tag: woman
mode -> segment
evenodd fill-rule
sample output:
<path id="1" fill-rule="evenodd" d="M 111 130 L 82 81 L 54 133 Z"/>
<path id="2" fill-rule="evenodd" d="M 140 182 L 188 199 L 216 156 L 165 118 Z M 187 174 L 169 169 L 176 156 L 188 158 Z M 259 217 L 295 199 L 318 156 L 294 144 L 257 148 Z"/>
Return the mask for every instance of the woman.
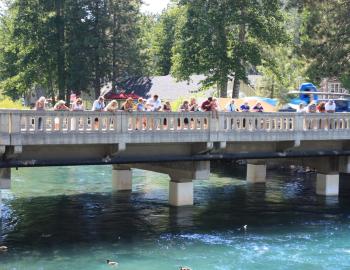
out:
<path id="1" fill-rule="evenodd" d="M 169 101 L 167 101 L 163 106 L 163 112 L 172 112 L 172 110 L 171 105 Z"/>
<path id="2" fill-rule="evenodd" d="M 39 98 L 35 105 L 35 110 L 38 111 L 45 111 L 46 98 L 42 96 L 42 97 Z M 38 119 L 38 129 L 41 130 L 42 130 L 42 119 L 40 116 Z"/>
<path id="3" fill-rule="evenodd" d="M 253 107 L 252 111 L 255 112 L 264 112 L 264 109 L 260 102 L 259 102 Z"/>
<path id="4" fill-rule="evenodd" d="M 189 112 L 190 110 L 190 108 L 189 103 L 186 99 L 180 107 L 179 110 L 181 112 Z"/>
<path id="5" fill-rule="evenodd" d="M 123 104 L 121 108 L 121 110 L 128 112 L 132 112 L 134 107 L 133 100 L 132 98 L 128 98 Z"/>
<path id="6" fill-rule="evenodd" d="M 195 98 L 191 98 L 190 101 L 189 108 L 191 112 L 195 112 L 199 111 L 199 105 L 197 103 Z"/>
<path id="7" fill-rule="evenodd" d="M 54 111 L 69 111 L 70 109 L 65 105 L 65 101 L 61 100 L 60 100 L 55 104 L 54 109 Z M 57 116 L 54 120 L 54 124 L 55 130 L 59 130 L 60 128 L 60 118 L 58 117 Z"/>
<path id="8" fill-rule="evenodd" d="M 117 111 L 118 109 L 118 102 L 116 100 L 112 100 L 106 107 L 105 110 L 106 112 L 110 112 L 113 113 Z"/>
<path id="9" fill-rule="evenodd" d="M 138 101 L 137 105 L 136 103 L 136 108 L 137 112 L 142 112 L 146 110 L 145 106 L 146 100 L 142 99 L 144 98 L 139 98 Z"/>
<path id="10" fill-rule="evenodd" d="M 69 111 L 70 109 L 65 105 L 65 101 L 61 100 L 60 100 L 55 104 L 54 109 L 54 111 Z"/>
<path id="11" fill-rule="evenodd" d="M 36 102 L 35 106 L 35 110 L 39 111 L 43 111 L 45 110 L 46 98 L 43 96 L 39 98 Z"/>
<path id="12" fill-rule="evenodd" d="M 77 98 L 73 104 L 72 105 L 72 111 L 76 112 L 80 112 L 84 111 L 84 107 L 83 102 L 81 98 Z M 75 117 L 71 118 L 71 128 L 72 130 L 76 130 L 76 121 L 78 121 L 79 128 L 81 128 L 83 125 L 83 118 L 79 117 Z"/>
<path id="13" fill-rule="evenodd" d="M 164 105 L 163 106 L 162 111 L 165 112 L 172 112 L 172 110 L 171 105 L 169 101 L 166 101 Z M 167 120 L 165 117 L 163 121 L 164 126 L 167 126 Z"/>
<path id="14" fill-rule="evenodd" d="M 190 112 L 190 108 L 189 103 L 186 99 L 180 107 L 179 110 L 181 112 Z M 184 123 L 186 128 L 187 127 L 189 123 L 189 119 L 188 118 L 184 118 Z M 180 128 L 181 124 L 181 120 L 179 119 L 178 119 L 178 125 Z"/>
<path id="15" fill-rule="evenodd" d="M 326 112 L 326 108 L 325 107 L 326 103 L 325 102 L 321 102 L 321 103 L 317 105 L 317 111 L 320 113 L 325 113 Z"/>
<path id="16" fill-rule="evenodd" d="M 72 107 L 72 111 L 84 111 L 84 107 L 83 102 L 81 98 L 77 98 L 75 102 L 73 103 Z"/>

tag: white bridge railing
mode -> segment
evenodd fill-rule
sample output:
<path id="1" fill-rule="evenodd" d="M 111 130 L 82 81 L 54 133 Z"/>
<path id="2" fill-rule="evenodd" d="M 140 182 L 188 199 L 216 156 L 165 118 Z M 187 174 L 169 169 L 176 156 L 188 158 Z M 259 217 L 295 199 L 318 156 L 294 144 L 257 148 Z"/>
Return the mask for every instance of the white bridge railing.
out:
<path id="1" fill-rule="evenodd" d="M 269 141 L 278 139 L 285 140 L 293 140 L 297 135 L 299 139 L 350 139 L 350 113 L 323 114 L 319 113 L 312 114 L 284 113 L 206 113 L 202 112 L 184 113 L 151 112 L 139 113 L 135 112 L 131 113 L 121 112 L 112 113 L 104 112 L 64 112 L 48 111 L 44 112 L 30 111 L 19 111 L 3 110 L 0 115 L 1 139 L 0 145 L 15 145 L 55 143 L 59 144 L 60 136 L 65 138 L 61 143 L 69 143 L 69 136 L 74 136 L 74 143 L 85 143 L 84 136 L 89 136 L 89 143 L 103 143 L 123 140 L 127 143 L 133 142 L 134 137 L 136 142 L 157 142 L 157 135 L 160 142 L 188 142 L 202 141 L 259 140 L 265 140 Z M 55 141 L 50 141 L 50 137 L 55 137 Z M 104 139 L 108 134 L 108 140 Z M 275 135 L 272 139 L 271 134 Z"/>

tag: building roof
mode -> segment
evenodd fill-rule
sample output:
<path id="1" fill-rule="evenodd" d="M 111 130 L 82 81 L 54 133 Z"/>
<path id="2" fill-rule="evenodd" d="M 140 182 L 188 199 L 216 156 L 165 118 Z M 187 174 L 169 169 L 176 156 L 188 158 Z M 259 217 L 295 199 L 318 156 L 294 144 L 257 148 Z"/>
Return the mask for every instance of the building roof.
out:
<path id="1" fill-rule="evenodd" d="M 215 96 L 216 91 L 216 87 L 211 87 L 205 90 L 199 90 L 202 86 L 201 82 L 207 78 L 203 75 L 195 75 L 191 76 L 189 81 L 178 81 L 170 75 L 165 76 L 145 77 L 134 77 L 126 79 L 119 79 L 116 83 L 117 89 L 113 92 L 119 93 L 132 94 L 132 93 L 144 98 L 147 98 L 156 94 L 158 94 L 161 99 L 166 99 L 170 101 L 176 100 L 180 97 L 190 97 L 198 93 L 202 93 L 203 96 Z M 101 95 L 105 95 L 112 91 L 112 83 L 109 83 L 101 89 Z M 255 85 L 259 76 L 255 75 L 249 75 L 248 78 L 252 85 Z M 245 94 L 251 95 L 251 93 L 247 93 Z"/>
<path id="2" fill-rule="evenodd" d="M 118 80 L 116 83 L 118 89 L 114 92 L 122 92 L 128 94 L 133 93 L 144 98 L 147 98 L 157 93 L 161 98 L 164 97 L 168 100 L 175 100 L 181 97 L 188 97 L 197 93 L 202 86 L 200 82 L 205 79 L 205 75 L 197 75 L 191 76 L 190 81 L 183 81 L 177 82 L 175 78 L 170 75 L 166 76 L 144 77 L 135 77 L 122 80 Z M 109 83 L 101 89 L 101 95 L 105 95 L 111 91 L 112 91 L 112 83 Z M 211 95 L 217 90 L 213 87 L 203 91 L 204 95 Z"/>

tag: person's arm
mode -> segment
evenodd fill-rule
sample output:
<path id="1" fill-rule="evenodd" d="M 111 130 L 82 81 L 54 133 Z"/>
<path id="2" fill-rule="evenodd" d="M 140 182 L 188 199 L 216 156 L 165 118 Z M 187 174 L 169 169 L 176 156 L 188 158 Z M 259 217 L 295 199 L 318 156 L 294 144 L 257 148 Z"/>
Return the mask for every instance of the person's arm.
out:
<path id="1" fill-rule="evenodd" d="M 96 109 L 96 103 L 98 102 L 94 101 L 93 105 L 91 110 L 94 111 L 96 111 L 97 107 Z"/>

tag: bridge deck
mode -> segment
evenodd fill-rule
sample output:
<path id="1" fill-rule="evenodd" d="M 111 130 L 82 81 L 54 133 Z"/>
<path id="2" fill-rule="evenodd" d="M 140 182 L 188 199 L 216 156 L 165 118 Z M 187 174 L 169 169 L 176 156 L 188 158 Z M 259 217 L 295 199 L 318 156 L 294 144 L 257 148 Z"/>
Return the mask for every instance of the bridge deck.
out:
<path id="1" fill-rule="evenodd" d="M 131 113 L 119 112 L 115 113 L 79 112 L 60 112 L 50 111 L 42 112 L 30 111 L 2 110 L 0 116 L 0 151 L 2 155 L 0 167 L 43 166 L 57 165 L 110 164 L 139 162 L 184 161 L 223 159 L 244 159 L 290 157 L 349 155 L 350 145 L 350 113 L 320 114 L 273 113 L 222 113 L 216 114 L 199 112 L 193 113 Z"/>

